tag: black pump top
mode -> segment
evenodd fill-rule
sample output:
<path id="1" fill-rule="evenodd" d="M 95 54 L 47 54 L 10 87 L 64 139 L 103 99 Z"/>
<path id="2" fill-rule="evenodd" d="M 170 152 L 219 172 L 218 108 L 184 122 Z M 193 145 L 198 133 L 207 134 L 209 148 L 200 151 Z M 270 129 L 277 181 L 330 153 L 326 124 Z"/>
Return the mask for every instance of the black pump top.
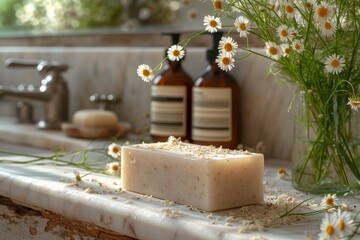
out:
<path id="1" fill-rule="evenodd" d="M 222 32 L 214 32 L 216 33 L 212 33 L 213 39 L 213 47 L 208 49 L 206 53 L 206 59 L 210 62 L 214 62 L 217 57 L 219 53 L 218 46 L 223 34 Z"/>

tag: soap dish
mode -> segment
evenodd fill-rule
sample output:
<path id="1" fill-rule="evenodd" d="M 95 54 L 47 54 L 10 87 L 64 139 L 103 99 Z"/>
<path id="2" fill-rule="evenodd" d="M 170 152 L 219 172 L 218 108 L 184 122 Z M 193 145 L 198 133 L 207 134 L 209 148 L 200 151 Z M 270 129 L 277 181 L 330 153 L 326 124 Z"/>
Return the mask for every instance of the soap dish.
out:
<path id="1" fill-rule="evenodd" d="M 94 128 L 88 127 L 78 126 L 72 123 L 62 123 L 61 128 L 62 130 L 67 136 L 76 138 L 93 139 L 101 139 L 113 137 L 126 137 L 126 136 L 129 132 L 131 127 L 130 123 L 126 122 L 119 122 L 117 128 Z"/>

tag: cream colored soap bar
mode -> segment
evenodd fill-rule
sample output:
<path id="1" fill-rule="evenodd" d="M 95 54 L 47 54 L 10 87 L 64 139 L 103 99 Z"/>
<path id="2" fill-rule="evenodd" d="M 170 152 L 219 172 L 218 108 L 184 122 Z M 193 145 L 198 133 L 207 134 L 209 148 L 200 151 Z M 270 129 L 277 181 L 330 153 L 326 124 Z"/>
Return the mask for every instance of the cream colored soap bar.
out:
<path id="1" fill-rule="evenodd" d="M 237 207 L 245 205 L 258 204 L 263 204 L 263 185 L 264 159 L 262 154 L 258 154 L 241 151 L 233 151 L 226 149 L 217 148 L 210 146 L 202 146 L 184 143 L 170 138 L 168 142 L 160 143 L 131 145 L 122 147 L 121 164 L 121 169 L 122 187 L 126 190 L 151 195 L 155 197 L 169 200 L 188 205 L 208 211 L 213 211 Z"/>

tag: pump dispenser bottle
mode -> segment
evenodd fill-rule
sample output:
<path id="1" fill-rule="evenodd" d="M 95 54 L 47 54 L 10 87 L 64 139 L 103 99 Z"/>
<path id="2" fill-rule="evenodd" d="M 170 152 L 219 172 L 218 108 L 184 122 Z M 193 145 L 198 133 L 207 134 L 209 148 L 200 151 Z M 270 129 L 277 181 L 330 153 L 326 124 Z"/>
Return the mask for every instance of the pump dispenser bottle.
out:
<path id="1" fill-rule="evenodd" d="M 207 59 L 209 63 L 204 73 L 199 77 L 195 81 L 192 93 L 193 97 L 192 114 L 192 142 L 197 144 L 208 145 L 213 145 L 217 147 L 221 146 L 225 148 L 236 149 L 238 142 L 238 140 L 239 88 L 235 78 L 228 73 L 220 69 L 215 61 L 219 52 L 217 48 L 222 36 L 222 32 L 213 33 L 213 48 L 207 50 Z"/>
<path id="2" fill-rule="evenodd" d="M 154 80 L 151 89 L 150 123 L 150 133 L 154 141 L 166 141 L 170 135 L 171 136 L 180 137 L 182 141 L 190 141 L 191 137 L 191 113 L 192 93 L 193 79 L 182 69 L 181 61 L 172 61 L 168 60 L 163 70 Z M 172 45 L 177 44 L 179 41 L 180 34 L 175 33 L 171 34 L 172 39 Z"/>

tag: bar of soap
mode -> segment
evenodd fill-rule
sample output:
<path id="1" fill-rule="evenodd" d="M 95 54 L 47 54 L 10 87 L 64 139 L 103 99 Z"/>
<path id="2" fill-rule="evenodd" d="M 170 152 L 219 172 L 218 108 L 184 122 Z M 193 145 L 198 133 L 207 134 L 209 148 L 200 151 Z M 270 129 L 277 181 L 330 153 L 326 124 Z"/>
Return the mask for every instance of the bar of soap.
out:
<path id="1" fill-rule="evenodd" d="M 114 112 L 105 110 L 92 109 L 89 109 L 85 110 L 80 110 L 76 112 L 73 116 L 73 123 L 77 126 L 81 127 L 96 128 L 108 128 L 117 129 L 118 127 L 118 120 L 117 116 Z"/>
<path id="2" fill-rule="evenodd" d="M 185 143 L 169 138 L 169 142 L 131 145 L 123 146 L 121 157 L 121 177 L 123 189 L 164 199 L 191 206 L 208 211 L 214 211 L 255 204 L 263 204 L 264 201 L 263 196 L 264 188 L 263 184 L 264 164 L 264 158 L 262 154 L 252 153 L 245 151 L 240 151 L 217 148 L 210 146 L 203 146 Z"/>

